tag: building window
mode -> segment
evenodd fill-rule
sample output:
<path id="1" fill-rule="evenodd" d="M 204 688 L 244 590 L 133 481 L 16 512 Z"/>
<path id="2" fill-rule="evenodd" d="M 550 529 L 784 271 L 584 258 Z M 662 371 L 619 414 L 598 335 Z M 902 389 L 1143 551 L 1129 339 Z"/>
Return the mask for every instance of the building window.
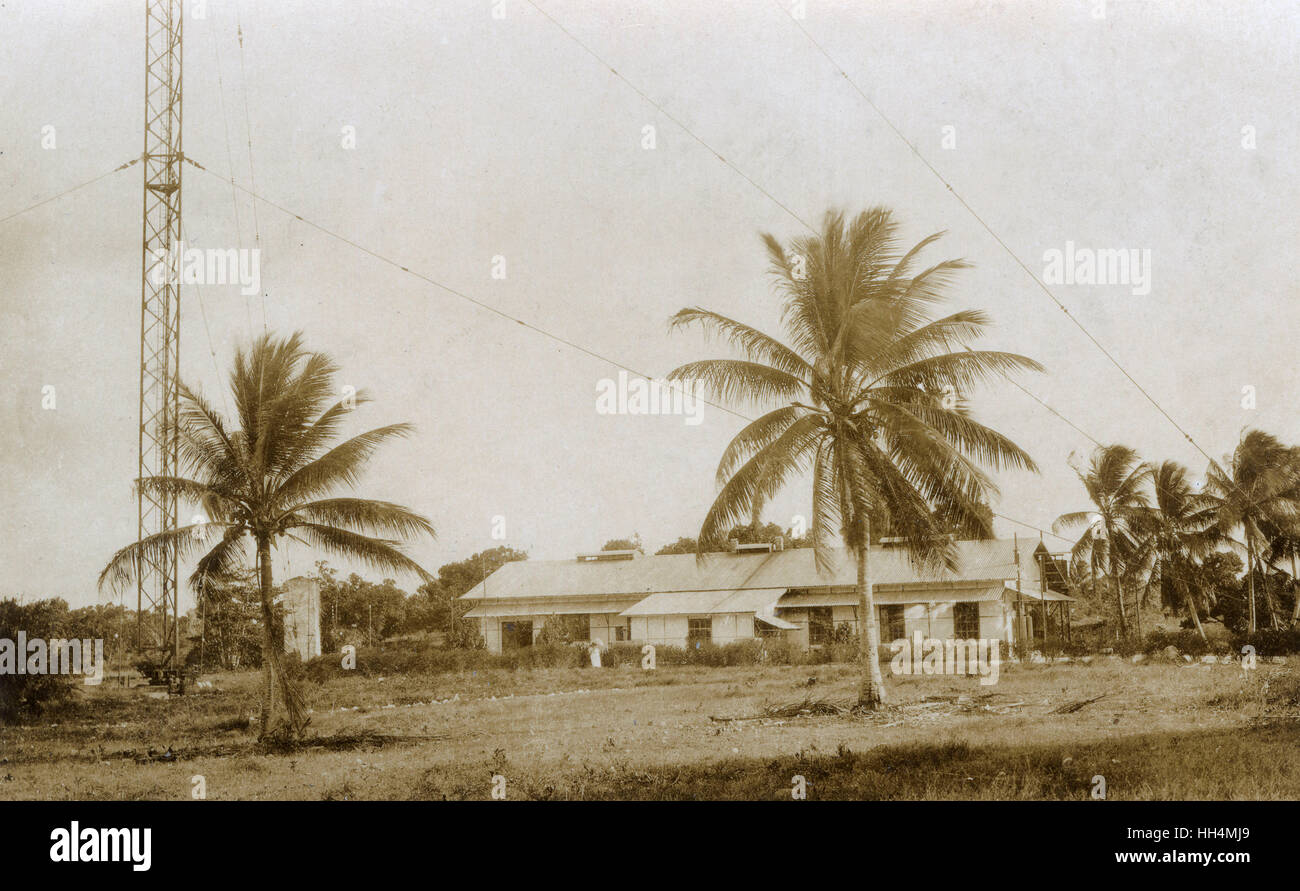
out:
<path id="1" fill-rule="evenodd" d="M 586 614 L 552 614 L 546 618 L 538 640 L 548 643 L 564 643 L 584 641 L 589 641 L 591 633 L 591 623 L 590 616 Z"/>
<path id="2" fill-rule="evenodd" d="M 698 643 L 711 643 L 712 631 L 712 619 L 707 618 L 688 618 L 688 627 L 687 646 L 694 646 Z"/>
<path id="3" fill-rule="evenodd" d="M 885 605 L 880 607 L 881 643 L 887 643 L 906 638 L 906 631 L 904 611 L 904 605 Z"/>
<path id="4" fill-rule="evenodd" d="M 579 641 L 589 641 L 591 636 L 590 633 L 590 616 L 586 614 L 579 614 L 568 617 L 566 624 L 566 629 L 570 640 Z"/>
<path id="5" fill-rule="evenodd" d="M 833 616 L 831 607 L 810 607 L 807 612 L 808 622 L 809 644 L 814 645 L 826 644 L 831 642 L 833 633 Z"/>
<path id="6" fill-rule="evenodd" d="M 502 650 L 509 650 L 533 646 L 533 621 L 516 621 L 503 621 L 501 625 Z"/>
<path id="7" fill-rule="evenodd" d="M 978 602 L 958 602 L 953 605 L 954 629 L 954 637 L 959 640 L 980 639 L 980 625 L 979 606 Z"/>

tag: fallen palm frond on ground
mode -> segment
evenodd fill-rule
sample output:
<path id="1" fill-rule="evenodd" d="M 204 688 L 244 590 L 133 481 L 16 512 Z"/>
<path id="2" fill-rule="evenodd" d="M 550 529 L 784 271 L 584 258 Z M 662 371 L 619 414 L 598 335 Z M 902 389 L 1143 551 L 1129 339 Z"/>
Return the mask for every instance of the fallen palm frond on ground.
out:
<path id="1" fill-rule="evenodd" d="M 1103 694 L 1090 698 L 1076 701 L 1065 704 L 1051 711 L 1050 714 L 1070 714 L 1078 711 L 1090 704 L 1098 701 L 1108 695 L 1104 693 Z"/>
<path id="2" fill-rule="evenodd" d="M 940 694 L 925 696 L 920 702 L 890 705 L 870 711 L 857 709 L 848 700 L 817 699 L 807 698 L 799 702 L 765 707 L 759 714 L 739 716 L 710 716 L 710 721 L 721 722 L 776 720 L 815 716 L 838 716 L 850 713 L 887 727 L 899 725 L 911 719 L 933 719 L 968 713 L 1008 714 L 1026 704 L 1024 699 L 1003 703 L 991 701 L 1006 694 L 990 692 L 973 697 L 965 694 Z"/>
<path id="3" fill-rule="evenodd" d="M 445 735 L 388 734 L 370 731 L 336 733 L 328 736 L 307 737 L 296 741 L 281 737 L 272 742 L 259 743 L 260 750 L 270 753 L 283 753 L 305 751 L 338 751 L 365 748 L 379 748 L 384 746 L 431 741 L 443 741 L 452 737 Z"/>
<path id="4" fill-rule="evenodd" d="M 988 692 L 973 696 L 966 694 L 937 694 L 924 696 L 920 702 L 901 705 L 889 711 L 876 712 L 872 716 L 880 726 L 887 728 L 908 724 L 938 721 L 960 715 L 974 716 L 984 714 L 1001 715 L 1017 713 L 1026 702 L 1023 698 L 1008 702 L 996 702 L 1000 698 L 1011 698 L 999 692 Z"/>
<path id="5" fill-rule="evenodd" d="M 95 753 L 94 760 L 102 762 L 132 761 L 138 764 L 158 762 L 165 763 L 211 757 L 229 757 L 252 754 L 283 754 L 306 751 L 341 751 L 446 740 L 452 738 L 445 735 L 429 735 L 387 734 L 369 731 L 361 731 L 303 738 L 295 742 L 278 738 L 273 741 L 254 741 L 201 746 L 179 747 L 167 746 L 163 751 L 151 746 L 144 750 L 132 749 L 107 752 L 101 750 Z"/>
<path id="6" fill-rule="evenodd" d="M 806 698 L 800 702 L 766 707 L 757 715 L 729 717 L 723 716 L 710 716 L 710 721 L 723 722 L 805 717 L 806 716 L 842 715 L 852 711 L 851 706 L 845 701 Z"/>

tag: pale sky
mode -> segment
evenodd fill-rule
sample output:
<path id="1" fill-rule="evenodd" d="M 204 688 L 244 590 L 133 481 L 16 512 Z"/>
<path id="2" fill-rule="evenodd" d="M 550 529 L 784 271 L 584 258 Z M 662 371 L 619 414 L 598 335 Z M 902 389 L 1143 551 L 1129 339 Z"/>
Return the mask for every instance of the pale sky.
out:
<path id="1" fill-rule="evenodd" d="M 572 38 L 524 0 L 418 3 L 190 1 L 184 32 L 184 150 L 197 161 L 330 230 L 509 314 L 653 376 L 725 348 L 665 329 L 672 312 L 697 303 L 781 335 L 759 232 L 794 238 L 805 230 L 758 187 L 812 223 L 829 208 L 893 207 L 911 241 L 947 229 L 927 258 L 973 261 L 952 289 L 952 308 L 984 307 L 997 325 L 984 344 L 1032 355 L 1049 370 L 1020 382 L 1089 434 L 1203 470 L 1205 461 L 1072 324 L 775 3 L 538 1 Z M 1248 425 L 1300 442 L 1295 251 L 1299 234 L 1297 7 L 1293 2 L 1155 2 L 1119 0 L 1042 3 L 806 1 L 800 23 L 1024 263 L 1041 277 L 1045 251 L 1081 248 L 1151 251 L 1151 286 L 1060 284 L 1052 292 L 1211 455 L 1225 454 Z M 259 248 L 267 325 L 279 333 L 298 328 L 343 365 L 339 384 L 368 388 L 376 401 L 354 414 L 352 432 L 404 419 L 418 426 L 415 438 L 380 451 L 358 494 L 400 501 L 432 518 L 440 537 L 411 552 L 428 569 L 502 543 L 529 550 L 535 559 L 564 558 L 637 531 L 650 549 L 696 531 L 713 497 L 716 459 L 744 422 L 706 406 L 699 426 L 674 416 L 598 415 L 597 383 L 618 369 L 441 291 L 262 204 L 255 206 L 220 179 L 186 168 L 183 217 L 190 241 L 204 247 Z M 0 506 L 0 595 L 65 596 L 74 606 L 97 602 L 94 580 L 115 549 L 135 538 L 141 176 L 139 165 L 0 224 Z M 133 159 L 142 149 L 144 3 L 5 0 L 0 9 L 0 219 Z M 976 416 L 1027 448 L 1043 472 L 1001 475 L 996 511 L 1041 527 L 1087 501 L 1066 457 L 1092 444 L 1021 392 L 1005 384 L 972 394 Z M 238 286 L 204 285 L 183 289 L 181 374 L 224 408 L 222 390 L 234 345 L 261 331 L 262 299 L 240 297 Z M 783 525 L 807 509 L 806 485 L 794 485 L 764 516 Z M 317 556 L 301 549 L 276 555 L 277 578 L 308 572 Z M 745 174 L 731 169 L 636 91 L 640 90 Z M 999 534 L 1038 534 L 999 519 Z M 491 277 L 494 256 L 506 258 L 506 279 Z M 55 409 L 42 409 L 45 386 L 55 387 Z M 505 518 L 505 540 L 491 537 L 496 516 Z"/>

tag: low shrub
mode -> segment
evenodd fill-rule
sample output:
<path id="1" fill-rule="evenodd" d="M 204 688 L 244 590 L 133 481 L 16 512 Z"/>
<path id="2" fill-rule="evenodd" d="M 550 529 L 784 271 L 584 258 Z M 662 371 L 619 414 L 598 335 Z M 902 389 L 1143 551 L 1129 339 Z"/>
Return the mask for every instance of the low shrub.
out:
<path id="1" fill-rule="evenodd" d="M 657 666 L 680 666 L 689 665 L 714 667 L 744 665 L 757 665 L 764 661 L 764 641 L 757 639 L 740 641 L 722 645 L 703 642 L 698 642 L 688 647 L 655 644 L 655 661 Z M 602 666 L 632 665 L 639 666 L 643 657 L 642 650 L 645 645 L 638 643 L 625 643 L 612 645 L 602 657 Z"/>
<path id="2" fill-rule="evenodd" d="M 355 671 L 365 676 L 382 676 L 412 674 L 437 674 L 489 669 L 576 668 L 591 665 L 585 646 L 562 644 L 540 644 L 496 654 L 478 648 L 446 648 L 423 642 L 405 641 L 386 645 L 357 647 Z M 306 676 L 317 682 L 345 675 L 349 670 L 344 668 L 342 655 L 335 653 L 311 659 L 306 666 Z"/>
<path id="3" fill-rule="evenodd" d="M 406 640 L 375 646 L 357 646 L 354 670 L 364 676 L 386 676 L 453 673 L 475 670 L 591 667 L 585 642 L 543 643 L 494 655 L 485 649 L 441 647 L 432 642 Z M 810 650 L 786 640 L 756 638 L 721 644 L 700 642 L 691 646 L 655 645 L 656 666 L 702 666 L 809 665 L 856 662 L 859 653 L 856 641 L 834 642 Z M 602 651 L 601 667 L 641 666 L 643 643 L 622 642 L 611 644 Z M 305 678 L 318 682 L 347 675 L 341 654 L 333 653 L 312 659 L 302 667 Z M 881 661 L 890 659 L 889 647 L 881 647 Z"/>
<path id="4" fill-rule="evenodd" d="M 1077 641 L 1067 641 L 1057 643 L 1051 650 L 1050 655 L 1055 657 L 1064 656 L 1075 658 L 1095 654 L 1098 648 L 1085 642 Z"/>
<path id="5" fill-rule="evenodd" d="M 642 645 L 628 642 L 612 643 L 601 653 L 602 666 L 614 668 L 627 665 L 639 667 L 642 657 L 641 649 Z"/>
<path id="6" fill-rule="evenodd" d="M 1239 633 L 1232 636 L 1232 646 L 1235 653 L 1240 654 L 1243 647 L 1249 645 L 1254 647 L 1257 655 L 1269 657 L 1300 653 L 1300 628 L 1278 630 L 1268 629 L 1261 629 L 1254 632 Z"/>
<path id="7" fill-rule="evenodd" d="M 766 664 L 781 665 L 792 665 L 799 664 L 807 658 L 807 653 L 803 648 L 792 642 L 779 638 L 773 638 L 763 641 L 764 660 Z"/>
<path id="8" fill-rule="evenodd" d="M 1170 646 L 1176 648 L 1179 652 L 1197 658 L 1212 652 L 1212 646 L 1193 629 L 1181 629 L 1177 631 L 1154 630 L 1145 636 L 1142 649 L 1147 655 L 1156 655 Z"/>
<path id="9" fill-rule="evenodd" d="M 1114 654 L 1127 658 L 1137 654 L 1146 652 L 1143 640 L 1133 636 L 1127 636 L 1111 644 Z"/>
<path id="10" fill-rule="evenodd" d="M 17 661 L 22 660 L 26 664 L 29 656 L 28 652 L 18 652 L 16 641 L 22 632 L 28 640 L 46 640 L 71 637 L 72 633 L 62 630 L 66 622 L 67 605 L 61 601 L 45 600 L 23 605 L 11 598 L 0 600 L 0 639 L 6 640 L 10 649 L 7 659 L 14 660 L 0 675 L 0 723 L 38 715 L 47 707 L 71 697 L 73 684 L 80 680 L 65 674 L 41 674 L 17 673 Z"/>

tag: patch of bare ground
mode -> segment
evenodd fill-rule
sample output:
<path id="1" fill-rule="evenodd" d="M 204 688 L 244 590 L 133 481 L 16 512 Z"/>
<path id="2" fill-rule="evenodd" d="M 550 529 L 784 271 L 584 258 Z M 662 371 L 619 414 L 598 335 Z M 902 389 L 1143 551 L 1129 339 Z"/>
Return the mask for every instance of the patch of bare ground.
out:
<path id="1" fill-rule="evenodd" d="M 428 677 L 346 678 L 305 685 L 313 738 L 281 750 L 256 743 L 256 675 L 226 675 L 202 695 L 156 699 L 139 690 L 102 689 L 28 724 L 0 728 L 0 798 L 189 798 L 192 775 L 204 775 L 210 799 L 488 798 L 494 776 L 505 776 L 509 798 L 787 797 L 793 765 L 805 765 L 818 779 L 808 797 L 991 798 L 1078 797 L 1080 778 L 1105 775 L 1115 797 L 1300 798 L 1294 753 L 1300 738 L 1300 682 L 1296 666 L 1158 665 L 1101 660 L 1090 664 L 1004 666 L 996 685 L 980 685 L 978 677 L 887 677 L 889 703 L 873 713 L 855 711 L 858 674 L 854 666 L 609 669 L 494 672 Z"/>

